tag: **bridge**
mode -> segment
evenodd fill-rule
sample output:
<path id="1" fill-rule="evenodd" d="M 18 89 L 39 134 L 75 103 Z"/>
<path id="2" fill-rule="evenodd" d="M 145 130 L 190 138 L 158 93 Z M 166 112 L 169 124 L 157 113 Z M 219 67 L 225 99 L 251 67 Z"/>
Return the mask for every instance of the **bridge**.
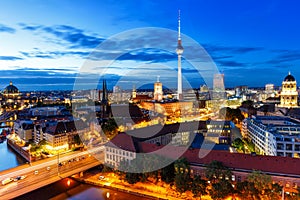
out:
<path id="1" fill-rule="evenodd" d="M 74 152 L 60 155 L 50 158 L 31 163 L 26 164 L 10 169 L 0 172 L 0 181 L 1 181 L 11 178 L 15 179 L 11 182 L 4 185 L 0 182 L 0 199 L 11 199 L 32 191 L 55 182 L 59 180 L 73 175 L 84 171 L 96 166 L 104 162 L 104 146 L 98 147 L 88 151 L 78 152 Z M 26 178 L 19 180 L 15 180 L 17 176 L 22 176 Z"/>

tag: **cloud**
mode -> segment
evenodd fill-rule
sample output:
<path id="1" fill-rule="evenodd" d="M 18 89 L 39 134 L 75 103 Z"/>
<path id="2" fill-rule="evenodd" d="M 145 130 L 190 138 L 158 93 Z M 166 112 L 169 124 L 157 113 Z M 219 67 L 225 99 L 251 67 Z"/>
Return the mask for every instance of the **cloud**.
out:
<path id="1" fill-rule="evenodd" d="M 298 50 L 277 50 L 273 52 L 277 53 L 278 51 L 279 55 L 276 56 L 272 59 L 266 62 L 266 63 L 271 64 L 277 64 L 286 62 L 299 61 L 300 59 L 300 51 Z"/>
<path id="2" fill-rule="evenodd" d="M 40 58 L 55 59 L 64 56 L 78 56 L 82 58 L 86 58 L 90 53 L 91 52 L 75 51 L 43 51 L 45 52 L 38 50 L 34 51 L 28 52 L 21 51 L 19 52 L 23 55 L 29 58 Z"/>
<path id="3" fill-rule="evenodd" d="M 15 29 L 2 24 L 0 24 L 0 32 L 15 33 L 16 30 Z"/>
<path id="4" fill-rule="evenodd" d="M 236 47 L 224 46 L 212 44 L 204 44 L 203 47 L 210 53 L 216 53 L 216 54 L 220 53 L 224 53 L 239 54 L 252 52 L 264 50 L 264 48 L 262 47 Z"/>
<path id="5" fill-rule="evenodd" d="M 246 63 L 242 63 L 237 61 L 231 60 L 218 60 L 217 63 L 222 66 L 233 67 L 244 67 L 248 65 Z"/>
<path id="6" fill-rule="evenodd" d="M 42 28 L 42 25 L 29 25 L 24 23 L 20 23 L 17 25 L 21 26 L 22 30 L 35 31 Z"/>
<path id="7" fill-rule="evenodd" d="M 177 56 L 174 51 L 174 53 L 158 49 L 150 48 L 139 48 L 141 49 L 131 51 L 123 52 L 116 52 L 108 50 L 106 51 L 100 50 L 96 50 L 91 53 L 87 58 L 87 59 L 94 60 L 100 60 L 98 61 L 105 60 L 126 61 L 130 61 L 132 60 L 137 62 L 156 63 L 162 63 L 175 60 L 177 59 Z"/>
<path id="8" fill-rule="evenodd" d="M 59 42 L 62 46 L 66 44 L 63 42 L 67 42 L 69 46 L 67 47 L 72 48 L 94 48 L 98 46 L 104 39 L 97 36 L 98 35 L 92 34 L 86 34 L 84 30 L 80 29 L 67 25 L 56 25 L 52 26 L 34 25 L 30 25 L 23 23 L 18 24 L 21 26 L 23 30 L 33 31 L 37 31 L 49 34 L 63 41 Z"/>
<path id="9" fill-rule="evenodd" d="M 154 63 L 166 62 L 168 61 L 175 60 L 177 59 L 177 55 L 174 53 L 166 52 L 161 50 L 149 49 L 143 49 L 138 51 L 127 53 L 118 58 L 117 60 L 127 60 L 144 61 Z"/>
<path id="10" fill-rule="evenodd" d="M 0 60 L 4 60 L 9 61 L 7 60 L 12 61 L 19 60 L 23 60 L 23 58 L 14 56 L 0 56 Z"/>

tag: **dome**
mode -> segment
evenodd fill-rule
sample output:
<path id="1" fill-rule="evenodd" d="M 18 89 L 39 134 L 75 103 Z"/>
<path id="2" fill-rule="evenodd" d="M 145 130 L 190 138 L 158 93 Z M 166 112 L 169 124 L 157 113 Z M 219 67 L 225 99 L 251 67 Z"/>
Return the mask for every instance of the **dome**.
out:
<path id="1" fill-rule="evenodd" d="M 284 81 L 295 81 L 295 79 L 290 73 L 285 77 Z"/>
<path id="2" fill-rule="evenodd" d="M 12 82 L 10 82 L 10 84 L 3 90 L 3 94 L 14 94 L 19 93 L 19 91 L 17 87 L 12 84 Z"/>

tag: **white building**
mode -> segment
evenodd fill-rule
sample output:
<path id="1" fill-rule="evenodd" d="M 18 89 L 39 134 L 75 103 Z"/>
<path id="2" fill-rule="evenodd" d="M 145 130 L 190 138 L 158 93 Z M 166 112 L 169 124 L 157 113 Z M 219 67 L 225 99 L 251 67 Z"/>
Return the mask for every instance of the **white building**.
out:
<path id="1" fill-rule="evenodd" d="M 131 136 L 124 133 L 121 133 L 116 136 L 109 142 L 105 145 L 105 163 L 116 168 L 118 168 L 121 161 L 124 160 L 129 162 L 134 159 L 136 158 L 136 150 Z"/>
<path id="2" fill-rule="evenodd" d="M 243 121 L 243 127 L 242 134 L 247 137 L 255 144 L 255 148 L 262 154 L 276 156 L 300 157 L 300 122 L 288 117 L 270 116 L 253 116 L 252 118 L 248 118 Z"/>

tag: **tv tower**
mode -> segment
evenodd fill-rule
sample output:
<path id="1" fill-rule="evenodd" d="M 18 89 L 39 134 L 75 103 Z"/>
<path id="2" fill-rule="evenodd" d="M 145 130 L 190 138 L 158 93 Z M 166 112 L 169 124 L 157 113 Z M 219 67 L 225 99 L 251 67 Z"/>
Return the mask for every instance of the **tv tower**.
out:
<path id="1" fill-rule="evenodd" d="M 180 9 L 178 12 L 178 42 L 176 50 L 176 52 L 178 56 L 178 80 L 177 95 L 177 99 L 179 100 L 183 100 L 182 87 L 182 80 L 181 63 L 181 57 L 184 49 L 183 49 L 181 40 L 180 25 Z"/>

